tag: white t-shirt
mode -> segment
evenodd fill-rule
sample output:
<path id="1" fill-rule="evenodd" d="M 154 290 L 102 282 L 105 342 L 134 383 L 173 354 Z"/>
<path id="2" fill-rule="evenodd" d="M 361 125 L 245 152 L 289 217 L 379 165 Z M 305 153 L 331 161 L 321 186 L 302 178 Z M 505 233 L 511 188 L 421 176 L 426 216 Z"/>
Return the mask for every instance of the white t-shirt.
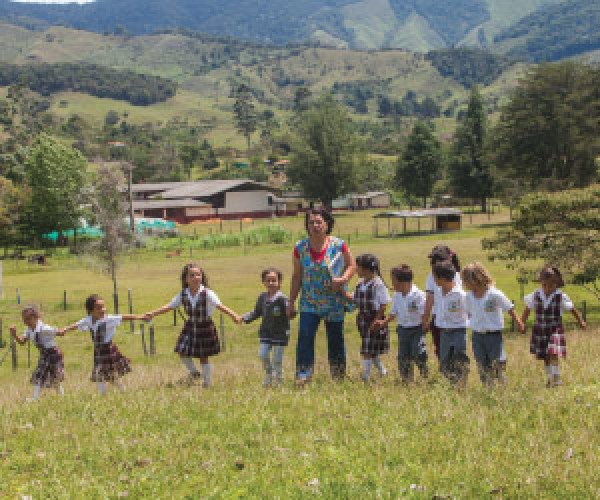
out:
<path id="1" fill-rule="evenodd" d="M 440 287 L 436 285 L 434 277 L 432 271 L 427 276 L 425 288 L 426 292 L 433 293 L 433 304 L 431 314 L 437 317 L 438 313 L 436 306 L 439 302 L 439 297 L 442 293 Z M 455 273 L 454 281 L 454 285 L 462 289 L 462 283 L 461 279 L 460 272 Z M 435 325 L 439 327 L 439 323 L 435 319 Z"/>
<path id="2" fill-rule="evenodd" d="M 542 289 L 538 289 L 539 292 L 545 307 L 547 307 L 553 298 L 557 294 L 562 294 L 560 310 L 561 316 L 565 311 L 569 311 L 573 310 L 574 306 L 572 301 L 562 290 L 558 289 L 551 294 L 547 297 Z M 524 297 L 524 301 L 527 307 L 532 311 L 535 307 L 534 300 L 534 296 L 536 292 L 533 292 Z"/>
<path id="3" fill-rule="evenodd" d="M 200 294 L 203 290 L 206 290 L 206 298 L 207 316 L 211 316 L 219 305 L 221 305 L 221 302 L 215 292 L 201 285 L 196 295 L 192 296 L 188 288 L 187 287 L 184 291 L 193 308 L 195 308 L 198 302 Z M 180 292 L 171 301 L 168 306 L 172 309 L 182 306 L 182 297 Z"/>
<path id="4" fill-rule="evenodd" d="M 80 331 L 88 332 L 91 330 L 96 333 L 100 325 L 105 324 L 106 326 L 104 340 L 105 343 L 109 343 L 115 335 L 117 328 L 122 322 L 122 315 L 106 315 L 106 316 L 94 322 L 91 316 L 87 316 L 78 322 L 77 326 Z"/>
<path id="5" fill-rule="evenodd" d="M 374 304 L 377 310 L 383 305 L 390 303 L 391 299 L 387 288 L 380 277 L 376 276 L 373 280 L 365 281 L 361 279 L 357 284 L 357 289 L 361 291 L 361 292 L 365 291 L 369 284 L 373 282 L 374 284 Z"/>
<path id="6" fill-rule="evenodd" d="M 445 329 L 466 328 L 468 325 L 468 319 L 466 301 L 466 294 L 460 286 L 456 285 L 445 296 L 440 289 L 438 300 L 436 307 L 436 326 Z"/>
<path id="7" fill-rule="evenodd" d="M 514 308 L 514 305 L 500 290 L 490 285 L 481 298 L 477 298 L 472 291 L 467 291 L 467 309 L 470 319 L 470 326 L 473 331 L 481 333 L 501 331 L 504 327 L 504 313 L 509 311 Z"/>
<path id="8" fill-rule="evenodd" d="M 45 324 L 40 320 L 38 320 L 36 325 L 33 330 L 27 327 L 23 335 L 24 339 L 29 339 L 33 342 L 35 342 L 36 334 L 39 342 L 44 348 L 51 348 L 56 347 L 55 339 L 56 333 L 56 328 Z"/>
<path id="9" fill-rule="evenodd" d="M 394 292 L 392 301 L 391 314 L 394 315 L 399 326 L 406 328 L 411 328 L 421 325 L 424 312 L 426 296 L 424 292 L 419 289 L 413 284 L 409 292 L 404 296 L 401 292 Z"/>

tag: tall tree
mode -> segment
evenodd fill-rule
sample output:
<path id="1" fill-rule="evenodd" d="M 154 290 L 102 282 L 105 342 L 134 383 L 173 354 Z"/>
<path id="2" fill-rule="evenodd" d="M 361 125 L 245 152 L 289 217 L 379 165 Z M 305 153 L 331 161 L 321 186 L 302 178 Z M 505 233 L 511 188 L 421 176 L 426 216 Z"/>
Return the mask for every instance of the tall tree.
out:
<path id="1" fill-rule="evenodd" d="M 296 140 L 292 143 L 292 155 L 288 171 L 290 180 L 301 186 L 307 197 L 320 200 L 326 206 L 331 208 L 333 200 L 358 188 L 360 184 L 360 166 L 365 160 L 361 145 L 352 131 L 350 118 L 345 107 L 336 102 L 332 95 L 326 94 L 318 99 L 315 104 L 301 115 L 299 120 Z"/>
<path id="2" fill-rule="evenodd" d="M 24 167 L 26 183 L 32 193 L 25 209 L 25 221 L 30 231 L 39 239 L 42 235 L 55 230 L 60 232 L 77 227 L 83 200 L 82 191 L 85 183 L 87 163 L 79 151 L 63 144 L 48 136 L 42 134 L 36 139 L 28 150 L 25 158 Z"/>
<path id="3" fill-rule="evenodd" d="M 399 188 L 404 190 L 407 195 L 422 198 L 424 209 L 427 205 L 427 197 L 431 196 L 434 184 L 439 177 L 442 167 L 443 160 L 440 143 L 434 135 L 432 126 L 425 122 L 419 121 L 415 125 L 402 154 L 399 158 L 396 171 L 396 183 Z"/>
<path id="4" fill-rule="evenodd" d="M 234 106 L 234 111 L 236 126 L 239 132 L 246 138 L 248 151 L 250 148 L 251 137 L 257 128 L 258 124 L 258 118 L 253 101 L 253 96 L 250 90 L 246 85 L 242 84 L 238 88 L 236 92 L 236 100 Z"/>
<path id="5" fill-rule="evenodd" d="M 485 146 L 487 130 L 486 115 L 482 98 L 478 89 L 475 85 L 471 90 L 467 111 L 456 132 L 449 164 L 449 175 L 450 183 L 455 194 L 480 200 L 482 213 L 487 210 L 487 199 L 492 195 L 494 179 L 492 173 L 491 165 L 487 160 L 485 153 Z"/>
<path id="6" fill-rule="evenodd" d="M 182 162 L 185 174 L 189 180 L 191 178 L 191 172 L 194 164 L 199 160 L 201 155 L 201 151 L 200 147 L 196 144 L 184 144 L 181 148 L 179 154 L 180 159 Z"/>

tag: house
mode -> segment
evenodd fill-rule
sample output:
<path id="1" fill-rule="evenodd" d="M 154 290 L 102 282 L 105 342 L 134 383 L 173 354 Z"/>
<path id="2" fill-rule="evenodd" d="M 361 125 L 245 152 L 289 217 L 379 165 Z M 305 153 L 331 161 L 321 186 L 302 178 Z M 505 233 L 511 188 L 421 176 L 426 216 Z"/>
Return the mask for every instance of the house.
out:
<path id="1" fill-rule="evenodd" d="M 368 192 L 360 194 L 349 194 L 341 198 L 334 200 L 332 204 L 334 209 L 351 209 L 388 208 L 390 205 L 390 197 L 388 193 L 384 192 Z"/>
<path id="2" fill-rule="evenodd" d="M 138 215 L 152 217 L 161 217 L 181 223 L 188 223 L 195 220 L 204 220 L 214 218 L 237 219 L 249 217 L 253 218 L 270 217 L 278 215 L 278 208 L 275 200 L 280 191 L 266 184 L 244 179 L 234 180 L 208 180 L 188 182 L 178 182 L 143 184 L 139 184 L 132 186 L 134 212 Z"/>

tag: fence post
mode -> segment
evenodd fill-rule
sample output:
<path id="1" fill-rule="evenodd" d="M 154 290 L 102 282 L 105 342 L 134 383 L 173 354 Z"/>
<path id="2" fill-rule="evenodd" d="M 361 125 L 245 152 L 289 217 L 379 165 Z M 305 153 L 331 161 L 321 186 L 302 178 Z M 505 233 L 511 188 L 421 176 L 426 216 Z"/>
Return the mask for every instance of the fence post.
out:
<path id="1" fill-rule="evenodd" d="M 176 326 L 177 326 L 177 310 L 175 309 L 173 309 L 173 325 Z"/>
<path id="2" fill-rule="evenodd" d="M 15 340 L 11 337 L 10 345 L 12 358 L 12 367 L 13 371 L 16 371 L 18 367 L 18 362 L 16 344 Z"/>
<path id="3" fill-rule="evenodd" d="M 222 351 L 226 352 L 226 346 L 225 327 L 224 318 L 223 314 L 220 314 L 220 327 L 221 341 L 221 345 Z"/>
<path id="4" fill-rule="evenodd" d="M 68 306 L 67 303 L 67 293 L 66 288 L 63 293 L 63 310 L 66 311 Z"/>
<path id="5" fill-rule="evenodd" d="M 150 322 L 149 327 L 149 333 L 150 355 L 153 355 L 152 356 L 156 354 L 155 341 L 155 331 L 154 324 Z"/>
<path id="6" fill-rule="evenodd" d="M 18 287 L 16 290 L 16 293 L 17 305 L 19 305 L 21 304 L 21 300 L 20 291 Z"/>
<path id="7" fill-rule="evenodd" d="M 582 306 L 582 317 L 583 321 L 587 322 L 587 303 L 584 299 Z"/>
<path id="8" fill-rule="evenodd" d="M 128 288 L 128 306 L 129 314 L 133 314 L 133 309 L 132 290 Z M 134 320 L 130 320 L 130 332 L 133 334 L 135 330 Z"/>
<path id="9" fill-rule="evenodd" d="M 27 343 L 27 367 L 30 368 L 31 364 L 31 340 L 32 339 L 28 338 Z"/>
<path id="10" fill-rule="evenodd" d="M 5 344 L 3 337 L 3 327 L 2 318 L 0 318 L 0 348 L 3 348 Z"/>
<path id="11" fill-rule="evenodd" d="M 148 356 L 148 353 L 145 338 L 145 325 L 142 321 L 140 324 L 140 329 L 141 339 L 143 351 L 145 356 Z"/>
<path id="12" fill-rule="evenodd" d="M 513 316 L 511 316 L 511 323 L 510 332 L 513 333 L 515 332 L 515 321 Z M 514 302 L 513 303 L 514 305 Z"/>

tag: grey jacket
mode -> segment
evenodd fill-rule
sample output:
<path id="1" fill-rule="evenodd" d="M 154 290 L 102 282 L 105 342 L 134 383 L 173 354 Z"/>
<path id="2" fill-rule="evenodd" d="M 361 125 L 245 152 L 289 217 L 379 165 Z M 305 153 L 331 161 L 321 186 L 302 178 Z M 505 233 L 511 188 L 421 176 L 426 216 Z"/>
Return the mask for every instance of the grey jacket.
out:
<path id="1" fill-rule="evenodd" d="M 279 290 L 269 301 L 268 292 L 263 292 L 258 298 L 254 310 L 243 315 L 242 318 L 245 323 L 250 323 L 262 316 L 262 322 L 259 331 L 259 335 L 261 343 L 266 343 L 271 345 L 288 346 L 290 331 L 290 322 L 287 316 L 287 307 L 289 303 L 288 297 Z"/>

